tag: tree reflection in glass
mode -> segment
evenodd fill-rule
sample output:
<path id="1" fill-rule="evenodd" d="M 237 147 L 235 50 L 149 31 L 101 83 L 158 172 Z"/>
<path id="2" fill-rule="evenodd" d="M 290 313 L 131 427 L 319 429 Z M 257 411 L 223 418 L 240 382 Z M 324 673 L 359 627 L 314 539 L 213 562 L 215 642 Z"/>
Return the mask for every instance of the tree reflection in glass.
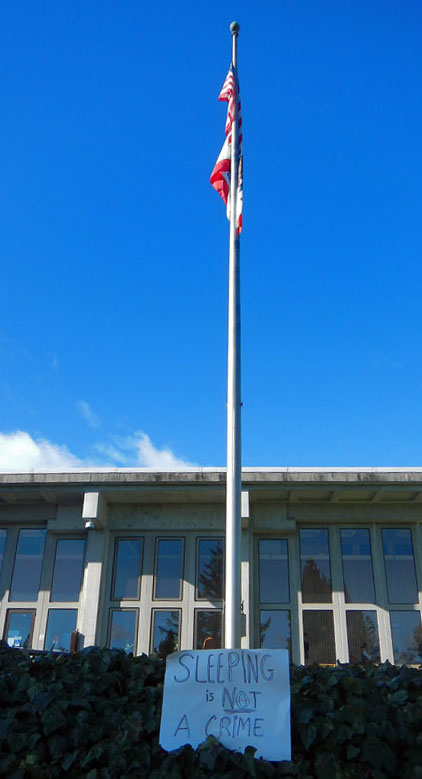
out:
<path id="1" fill-rule="evenodd" d="M 306 529 L 300 531 L 301 568 L 302 580 L 302 600 L 306 603 L 328 603 L 332 602 L 332 596 L 331 575 L 328 530 L 324 529 Z"/>
<path id="2" fill-rule="evenodd" d="M 179 630 L 180 614 L 178 610 L 173 611 L 161 610 L 154 610 L 153 615 L 152 652 L 158 657 L 164 659 L 170 654 L 178 650 L 179 642 Z"/>
<path id="3" fill-rule="evenodd" d="M 223 596 L 223 543 L 222 539 L 201 539 L 198 543 L 197 595 L 197 599 L 216 600 L 221 600 Z"/>
<path id="4" fill-rule="evenodd" d="M 380 662 L 380 653 L 376 611 L 365 610 L 359 611 L 350 611 L 346 611 L 347 623 L 347 631 L 349 654 L 349 662 Z"/>

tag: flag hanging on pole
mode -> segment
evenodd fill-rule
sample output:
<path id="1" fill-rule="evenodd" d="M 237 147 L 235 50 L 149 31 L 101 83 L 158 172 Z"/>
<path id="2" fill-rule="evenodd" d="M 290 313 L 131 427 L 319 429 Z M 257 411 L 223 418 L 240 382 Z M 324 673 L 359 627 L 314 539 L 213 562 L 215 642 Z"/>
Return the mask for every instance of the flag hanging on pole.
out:
<path id="1" fill-rule="evenodd" d="M 240 234 L 242 227 L 243 193 L 243 167 L 242 144 L 242 130 L 241 107 L 238 84 L 236 80 L 235 71 L 231 65 L 218 99 L 228 103 L 225 132 L 226 138 L 210 178 L 210 182 L 222 198 L 227 208 L 227 217 L 230 221 L 231 206 L 230 199 L 230 187 L 232 144 L 232 129 L 235 113 L 235 99 L 237 102 L 238 146 L 238 183 L 236 197 L 236 225 L 237 233 Z"/>

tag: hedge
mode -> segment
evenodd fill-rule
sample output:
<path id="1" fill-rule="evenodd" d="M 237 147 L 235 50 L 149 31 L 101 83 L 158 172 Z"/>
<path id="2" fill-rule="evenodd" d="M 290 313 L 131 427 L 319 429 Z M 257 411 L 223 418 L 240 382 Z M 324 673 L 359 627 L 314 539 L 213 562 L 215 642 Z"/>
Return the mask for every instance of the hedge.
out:
<path id="1" fill-rule="evenodd" d="M 132 657 L 119 650 L 89 648 L 72 655 L 30 657 L 0 641 L 0 775 L 13 779 L 56 777 L 103 779 L 147 777 L 151 779 L 181 779 L 185 777 L 214 777 L 230 779 L 280 777 L 339 779 L 399 777 L 403 779 L 422 779 L 422 670 L 384 664 L 342 665 L 334 668 L 316 667 L 291 667 L 292 717 L 292 762 L 271 763 L 255 759 L 253 749 L 249 747 L 244 756 L 226 749 L 211 737 L 195 751 L 187 746 L 172 753 L 163 752 L 158 743 L 164 671 L 164 662 L 147 656 Z"/>

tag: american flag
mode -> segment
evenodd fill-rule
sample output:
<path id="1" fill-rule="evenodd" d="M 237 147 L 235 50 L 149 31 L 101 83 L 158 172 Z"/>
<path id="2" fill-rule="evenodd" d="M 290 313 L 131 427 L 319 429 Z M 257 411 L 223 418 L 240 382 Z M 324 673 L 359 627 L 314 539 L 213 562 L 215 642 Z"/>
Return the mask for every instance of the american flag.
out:
<path id="1" fill-rule="evenodd" d="M 230 219 L 230 184 L 231 168 L 232 128 L 235 110 L 235 100 L 237 100 L 239 161 L 238 170 L 238 184 L 236 196 L 237 233 L 240 234 L 242 227 L 243 187 L 242 129 L 241 106 L 238 83 L 236 84 L 235 71 L 231 65 L 218 99 L 228 103 L 225 131 L 226 138 L 221 151 L 211 175 L 210 182 L 222 198 L 227 207 L 227 218 Z"/>

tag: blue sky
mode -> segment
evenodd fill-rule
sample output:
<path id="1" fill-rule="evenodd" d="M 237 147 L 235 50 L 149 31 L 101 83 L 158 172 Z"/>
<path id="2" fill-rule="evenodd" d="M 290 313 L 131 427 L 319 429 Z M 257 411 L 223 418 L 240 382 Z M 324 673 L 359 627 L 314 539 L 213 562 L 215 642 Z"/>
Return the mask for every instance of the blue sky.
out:
<path id="1" fill-rule="evenodd" d="M 224 138 L 225 107 L 216 100 L 230 62 L 230 20 L 240 21 L 239 62 L 244 131 L 245 185 L 244 230 L 242 237 L 243 463 L 249 466 L 404 466 L 421 464 L 422 417 L 421 315 L 422 175 L 421 4 L 383 0 L 294 0 L 192 3 L 79 0 L 43 3 L 18 1 L 3 7 L 0 48 L 3 87 L 0 102 L 0 248 L 2 263 L 0 294 L 0 468 L 87 464 L 165 467 L 184 462 L 207 466 L 225 464 L 226 339 L 228 227 L 222 202 L 209 185 L 209 176 Z"/>

